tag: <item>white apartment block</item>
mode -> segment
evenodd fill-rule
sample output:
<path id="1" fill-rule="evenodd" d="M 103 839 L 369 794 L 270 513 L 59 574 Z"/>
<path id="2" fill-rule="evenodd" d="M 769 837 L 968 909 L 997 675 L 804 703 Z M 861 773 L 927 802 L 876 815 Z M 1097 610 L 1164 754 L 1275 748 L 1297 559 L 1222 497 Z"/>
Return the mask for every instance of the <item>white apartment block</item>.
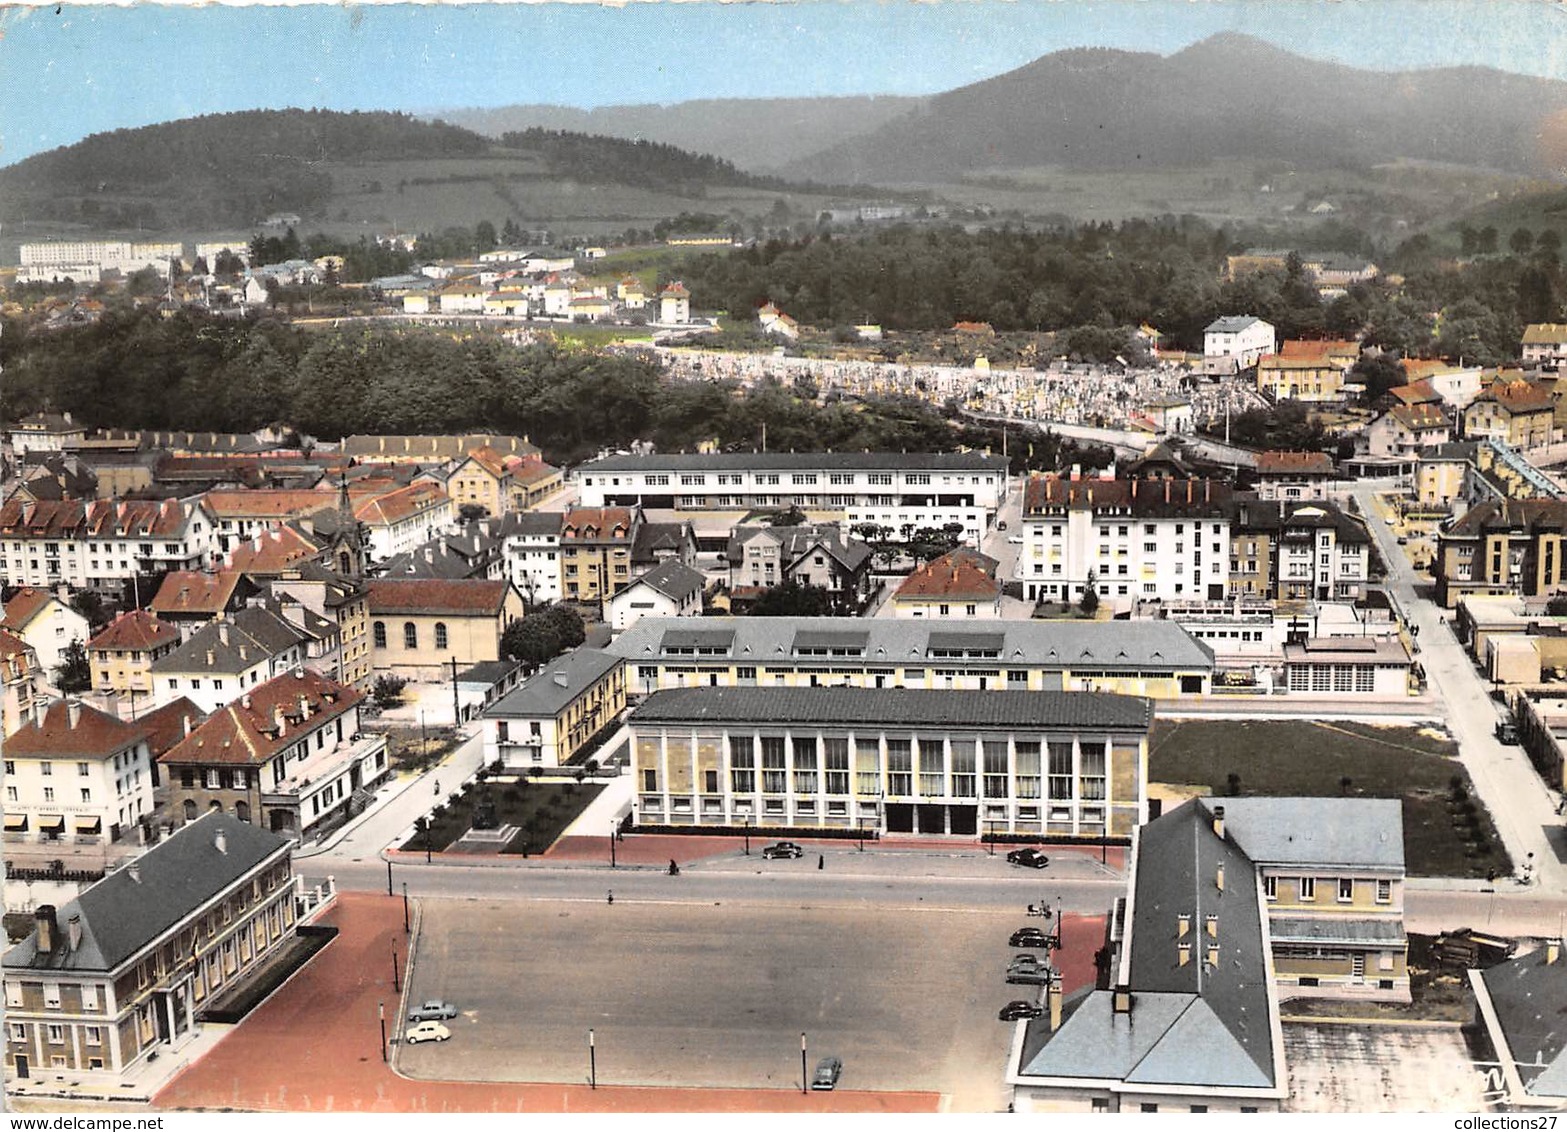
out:
<path id="1" fill-rule="evenodd" d="M 25 840 L 95 844 L 134 835 L 136 823 L 154 810 L 153 778 L 147 737 L 141 729 L 74 700 L 57 702 L 5 739 L 5 827 L 7 835 Z"/>
<path id="2" fill-rule="evenodd" d="M 589 462 L 580 469 L 581 506 L 590 507 L 640 505 L 653 509 L 747 511 L 753 508 L 797 508 L 834 515 L 847 524 L 875 523 L 892 528 L 894 539 L 904 537 L 904 528 L 941 527 L 948 523 L 962 524 L 964 541 L 975 545 L 991 526 L 1009 487 L 1007 458 L 980 453 L 743 453 L 612 456 Z"/>
<path id="3" fill-rule="evenodd" d="M 531 608 L 557 602 L 561 599 L 561 514 L 554 512 L 508 512 L 501 518 L 498 533 L 502 539 L 505 575 Z"/>
<path id="4" fill-rule="evenodd" d="M 1021 521 L 1024 542 L 1015 571 L 1029 600 L 1078 601 L 1091 580 L 1100 598 L 1123 610 L 1137 601 L 1222 600 L 1228 584 L 1231 524 L 1226 510 L 1231 488 L 1226 484 L 1203 480 L 1064 480 L 1055 476 L 1033 476 L 1026 486 Z"/>
<path id="5" fill-rule="evenodd" d="M 1235 372 L 1253 367 L 1261 357 L 1277 352 L 1275 329 L 1273 325 L 1253 316 L 1242 315 L 1221 318 L 1208 325 L 1204 333 L 1204 350 L 1205 368 L 1210 372 Z"/>
<path id="6" fill-rule="evenodd" d="M 118 587 L 136 576 L 171 570 L 202 570 L 217 556 L 216 524 L 211 513 L 200 500 L 23 502 L 15 499 L 0 509 L 0 577 L 9 584 L 53 588 L 63 583 L 75 589 Z"/>
<path id="7" fill-rule="evenodd" d="M 126 241 L 50 241 L 42 243 L 20 245 L 19 282 L 49 282 L 70 278 L 78 282 L 96 282 L 104 271 L 115 270 L 127 275 L 149 267 L 165 278 L 169 275 L 171 261 L 183 259 L 183 244 L 163 242 L 133 243 Z"/>

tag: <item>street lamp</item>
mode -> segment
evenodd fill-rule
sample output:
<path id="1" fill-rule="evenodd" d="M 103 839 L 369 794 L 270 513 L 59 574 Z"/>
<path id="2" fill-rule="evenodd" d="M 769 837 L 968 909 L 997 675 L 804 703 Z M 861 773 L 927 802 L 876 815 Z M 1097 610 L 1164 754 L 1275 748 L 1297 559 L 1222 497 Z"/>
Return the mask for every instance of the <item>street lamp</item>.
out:
<path id="1" fill-rule="evenodd" d="M 801 1081 L 803 1094 L 808 1093 L 807 1048 L 807 1036 L 805 1032 L 801 1032 L 800 1039 L 801 1061 Z"/>
<path id="2" fill-rule="evenodd" d="M 987 849 L 988 855 L 994 856 L 995 851 L 994 840 L 994 819 L 987 819 L 986 823 L 987 829 Z"/>
<path id="3" fill-rule="evenodd" d="M 392 971 L 393 977 L 394 991 L 401 993 L 400 979 L 396 949 L 394 943 L 391 950 Z"/>
<path id="4" fill-rule="evenodd" d="M 596 1090 L 596 1054 L 594 1030 L 591 1027 L 588 1031 L 588 1044 L 590 1059 L 590 1089 Z"/>
<path id="5" fill-rule="evenodd" d="M 749 838 L 751 822 L 751 816 L 747 814 L 744 821 L 744 854 L 750 856 L 750 845 Z"/>
<path id="6" fill-rule="evenodd" d="M 610 827 L 609 842 L 612 869 L 617 867 L 616 850 L 616 843 L 617 823 L 613 820 Z"/>
<path id="7" fill-rule="evenodd" d="M 388 1061 L 386 1025 L 384 1005 L 384 1001 L 380 1001 L 379 1006 L 380 1038 L 381 1044 L 381 1054 L 384 1062 Z"/>
<path id="8" fill-rule="evenodd" d="M 407 882 L 403 882 L 402 885 L 403 909 L 404 913 L 405 935 L 410 933 L 409 904 L 407 886 Z"/>

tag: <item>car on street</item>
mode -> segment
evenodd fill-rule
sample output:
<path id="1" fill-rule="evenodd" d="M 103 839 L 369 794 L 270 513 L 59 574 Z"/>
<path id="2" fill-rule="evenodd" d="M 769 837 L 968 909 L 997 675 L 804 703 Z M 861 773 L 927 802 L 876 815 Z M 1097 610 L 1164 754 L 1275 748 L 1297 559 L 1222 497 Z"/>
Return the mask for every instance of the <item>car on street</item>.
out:
<path id="1" fill-rule="evenodd" d="M 840 1078 L 842 1070 L 842 1060 L 836 1056 L 823 1057 L 818 1063 L 811 1084 L 812 1090 L 821 1091 L 830 1091 L 834 1089 Z"/>
<path id="2" fill-rule="evenodd" d="M 1009 946 L 1027 948 L 1049 948 L 1052 937 L 1043 932 L 1036 929 L 1020 929 L 1009 938 Z"/>
<path id="3" fill-rule="evenodd" d="M 1007 861 L 1011 864 L 1035 868 L 1044 868 L 1049 864 L 1049 858 L 1036 846 L 1009 851 L 1006 856 Z"/>
<path id="4" fill-rule="evenodd" d="M 454 1005 L 438 1000 L 428 1000 L 409 1012 L 408 1018 L 410 1022 L 438 1021 L 455 1018 L 458 1012 Z"/>
<path id="5" fill-rule="evenodd" d="M 447 1040 L 452 1036 L 450 1031 L 442 1022 L 431 1020 L 420 1022 L 406 1030 L 404 1034 L 404 1041 L 408 1044 L 417 1044 L 427 1041 L 443 1042 Z"/>
<path id="6" fill-rule="evenodd" d="M 1495 726 L 1495 737 L 1501 743 L 1507 745 L 1519 745 L 1520 739 L 1516 725 L 1510 721 L 1498 721 Z"/>
<path id="7" fill-rule="evenodd" d="M 1000 1021 L 1010 1021 L 1037 1018 L 1043 1014 L 1043 1009 L 1040 1005 L 1023 1000 L 1013 1000 L 1000 1009 L 998 1016 Z"/>
<path id="8" fill-rule="evenodd" d="M 1021 967 L 1008 970 L 1005 981 L 1009 984 L 1026 985 L 1048 986 L 1052 980 L 1054 974 L 1052 969 L 1046 966 Z"/>
<path id="9" fill-rule="evenodd" d="M 1009 963 L 1009 970 L 1013 969 L 1038 968 L 1048 965 L 1048 958 L 1043 960 L 1031 953 L 1015 955 Z"/>
<path id="10" fill-rule="evenodd" d="M 804 856 L 804 849 L 796 843 L 781 841 L 763 848 L 761 854 L 764 859 L 796 859 Z"/>

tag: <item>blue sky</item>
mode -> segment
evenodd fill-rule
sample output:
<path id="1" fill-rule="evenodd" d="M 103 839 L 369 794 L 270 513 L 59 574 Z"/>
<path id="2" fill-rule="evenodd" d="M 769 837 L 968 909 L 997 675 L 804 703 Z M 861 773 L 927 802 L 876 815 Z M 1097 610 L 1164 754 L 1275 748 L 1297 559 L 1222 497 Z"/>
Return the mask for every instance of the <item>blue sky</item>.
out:
<path id="1" fill-rule="evenodd" d="M 549 103 L 582 107 L 714 97 L 933 93 L 992 76 L 1064 47 L 1096 45 L 1169 53 L 1223 30 L 1249 33 L 1301 54 L 1382 70 L 1471 63 L 1567 80 L 1567 5 L 1548 0 L 1011 0 L 805 0 L 795 3 L 634 3 L 621 7 L 559 3 L 232 7 L 66 5 L 0 9 L 0 166 L 101 131 L 223 111 L 291 106 L 422 111 L 451 107 Z"/>

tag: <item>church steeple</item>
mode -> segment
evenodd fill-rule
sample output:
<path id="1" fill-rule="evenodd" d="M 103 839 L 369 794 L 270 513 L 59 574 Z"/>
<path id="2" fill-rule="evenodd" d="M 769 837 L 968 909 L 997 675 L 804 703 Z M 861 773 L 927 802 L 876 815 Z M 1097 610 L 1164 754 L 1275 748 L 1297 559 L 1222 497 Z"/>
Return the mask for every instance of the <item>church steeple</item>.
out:
<path id="1" fill-rule="evenodd" d="M 340 475 L 337 510 L 337 568 L 345 578 L 357 582 L 363 579 L 365 557 L 360 525 L 356 517 L 349 497 L 346 465 Z"/>

